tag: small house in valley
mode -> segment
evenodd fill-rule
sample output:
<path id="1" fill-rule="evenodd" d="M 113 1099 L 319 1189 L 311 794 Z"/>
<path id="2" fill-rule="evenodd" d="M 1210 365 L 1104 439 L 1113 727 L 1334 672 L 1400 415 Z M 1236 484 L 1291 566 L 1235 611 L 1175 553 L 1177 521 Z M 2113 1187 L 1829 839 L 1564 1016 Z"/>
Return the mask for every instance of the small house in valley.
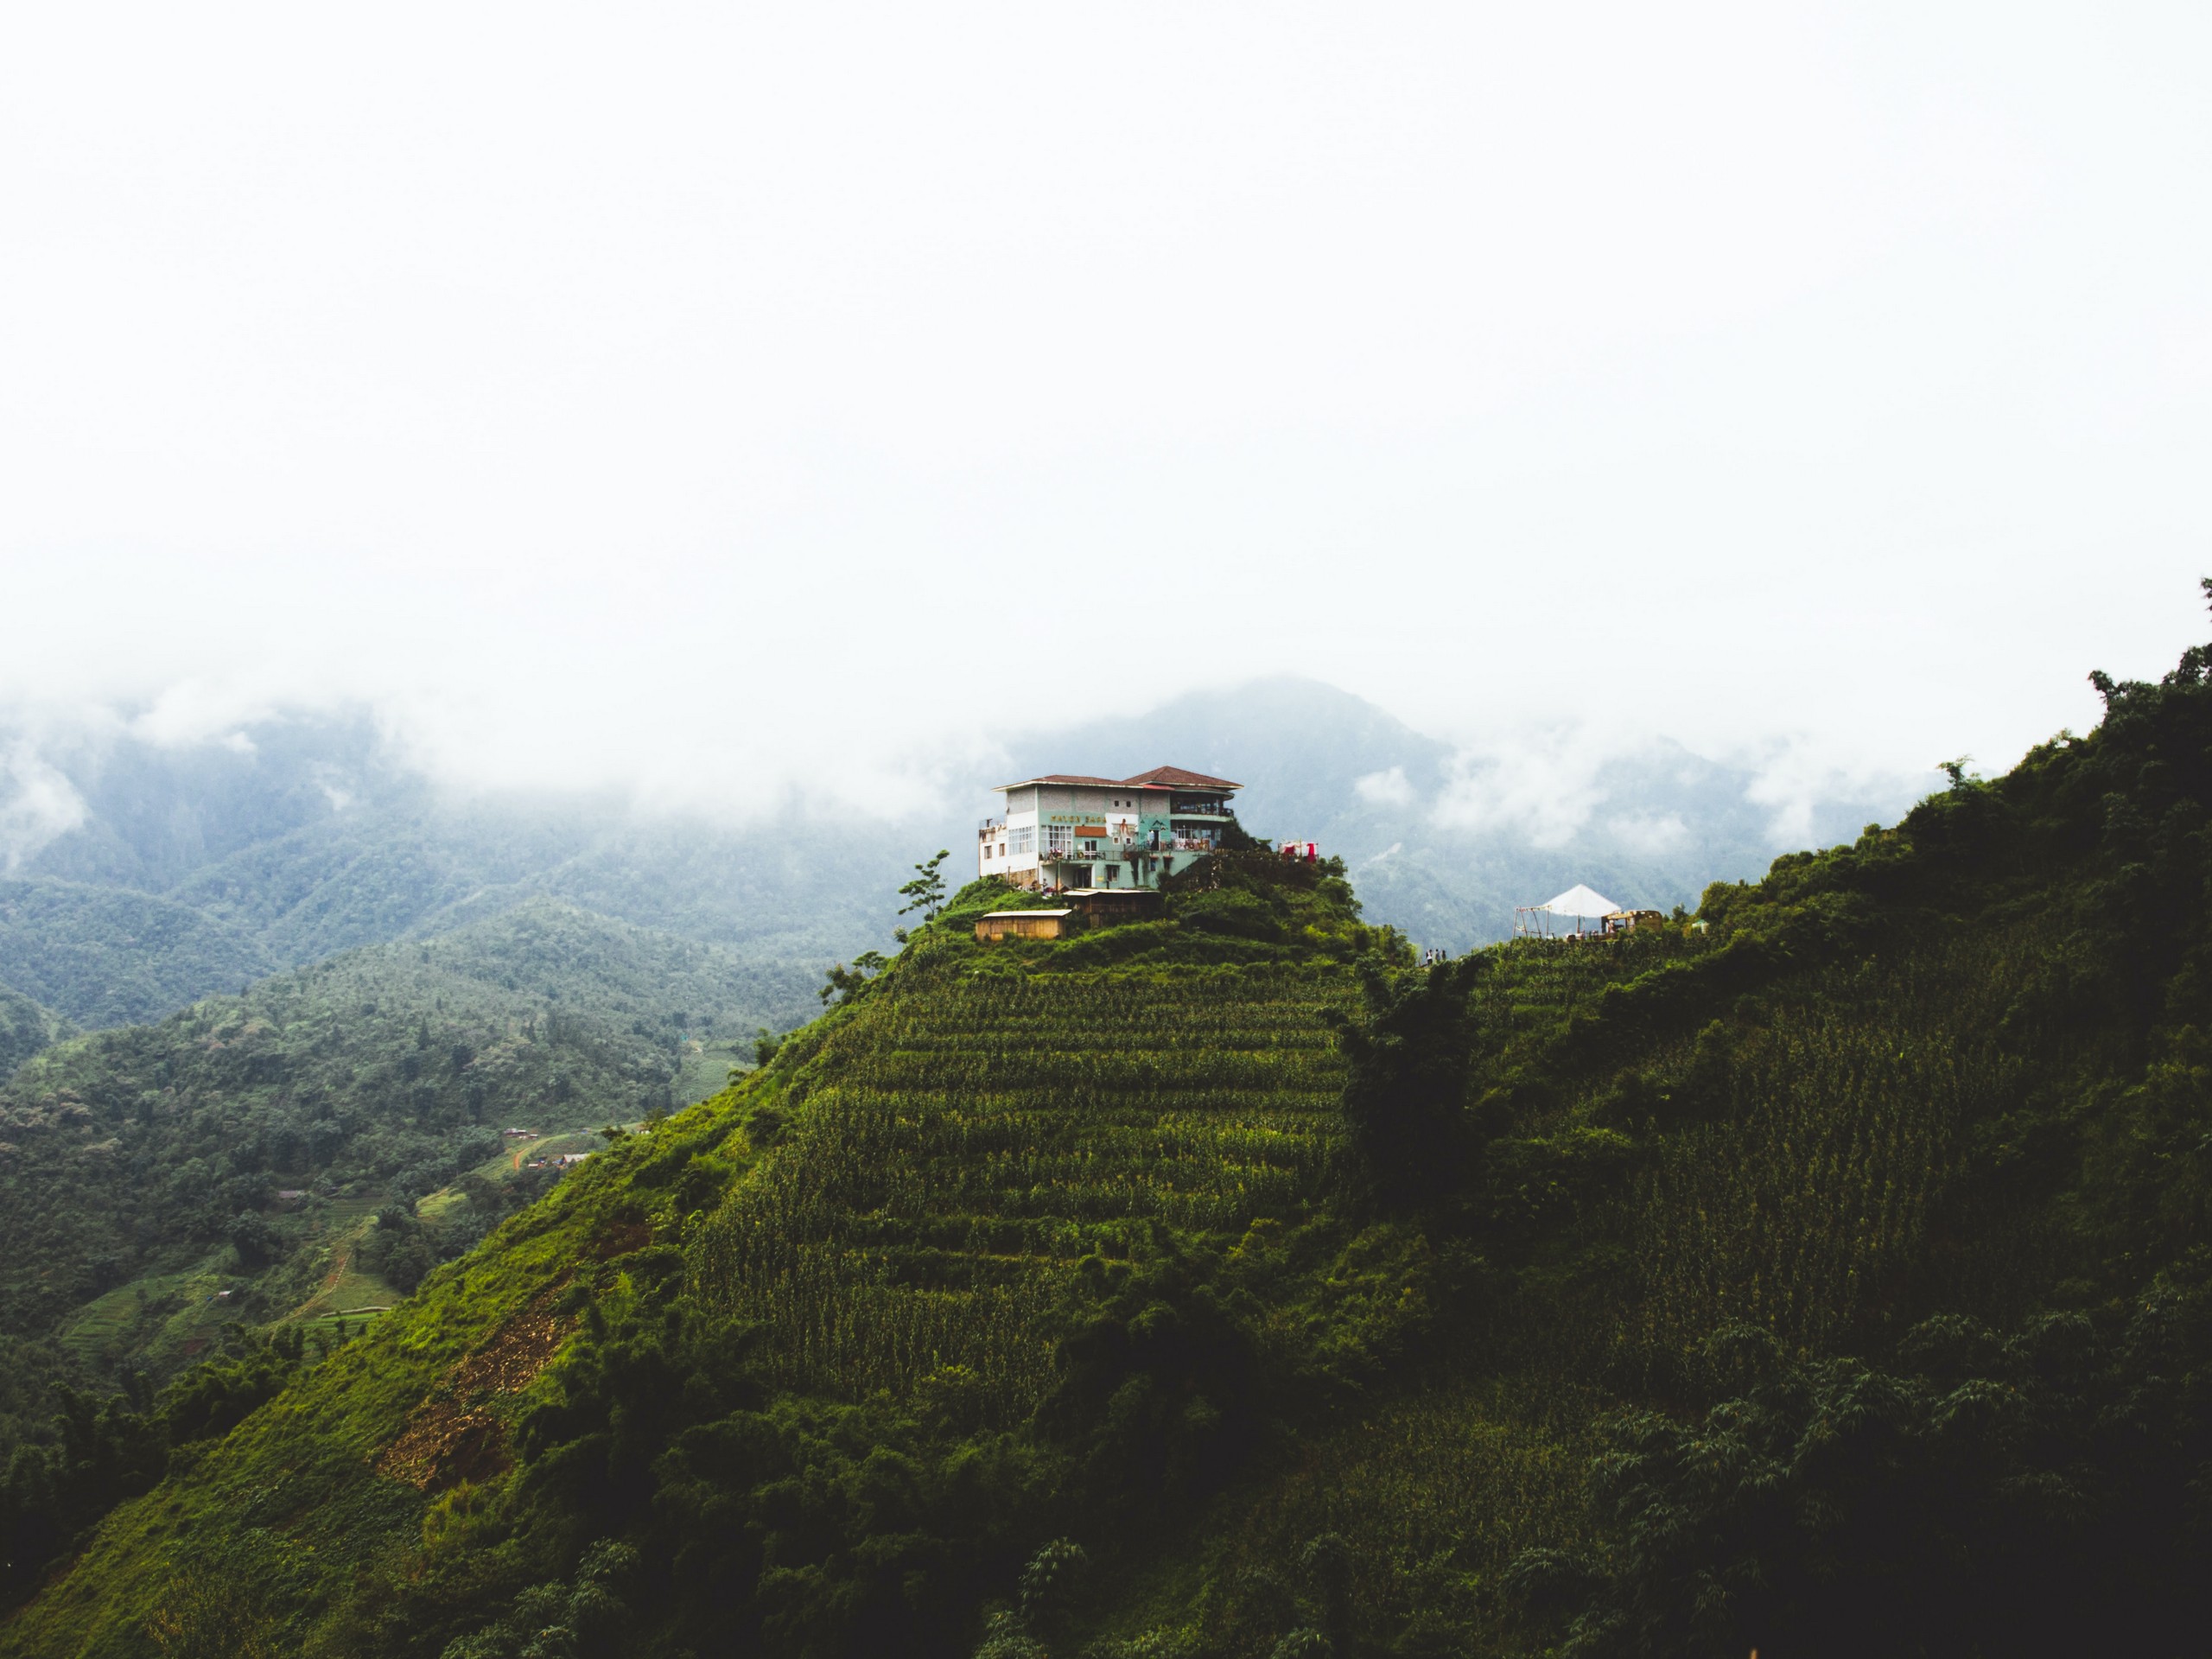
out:
<path id="1" fill-rule="evenodd" d="M 1005 799 L 1002 812 L 979 823 L 977 874 L 1046 892 L 1157 888 L 1160 880 L 1216 849 L 1235 821 L 1231 804 L 1240 784 L 1170 766 L 1123 779 L 1072 774 L 1051 774 L 997 787 Z"/>

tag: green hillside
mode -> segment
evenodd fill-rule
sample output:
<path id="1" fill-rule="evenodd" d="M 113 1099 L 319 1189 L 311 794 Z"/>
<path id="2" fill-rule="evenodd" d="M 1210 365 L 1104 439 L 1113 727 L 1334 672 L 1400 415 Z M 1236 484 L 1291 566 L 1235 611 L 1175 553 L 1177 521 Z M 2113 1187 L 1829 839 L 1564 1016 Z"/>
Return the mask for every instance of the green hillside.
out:
<path id="1" fill-rule="evenodd" d="M 0 1080 L 3 1080 L 34 1055 L 71 1033 L 68 1024 L 27 996 L 0 983 Z"/>
<path id="2" fill-rule="evenodd" d="M 529 1161 L 600 1143 L 556 1138 L 676 1109 L 720 1087 L 765 1006 L 759 972 L 723 952 L 542 901 L 424 944 L 375 947 L 263 982 L 243 998 L 212 998 L 158 1025 L 103 1031 L 46 1049 L 0 1090 L 0 1328 L 14 1387 L 0 1402 L 0 1460 L 52 1410 L 51 1387 L 149 1371 L 155 1382 L 219 1344 L 236 1324 L 381 1309 L 554 1178 Z M 502 1130 L 531 1128 L 546 1138 L 509 1144 Z"/>
<path id="3" fill-rule="evenodd" d="M 118 1407 L 77 1444 L 162 1446 L 163 1484 L 126 1503 L 0 1635 L 0 1654 L 766 1655 L 1968 1654 L 2192 1650 L 2203 1624 L 2212 1443 L 2212 647 L 2157 685 L 2110 684 L 2099 731 L 2050 743 L 1994 783 L 1965 775 L 1892 828 L 1707 894 L 1699 918 L 1604 944 L 1522 944 L 1421 970 L 1394 935 L 1362 927 L 1335 872 L 1249 855 L 1202 865 L 1162 920 L 1054 942 L 976 945 L 964 923 L 1001 895 L 976 888 L 753 1075 L 600 1156 L 331 1357 L 264 1362 L 273 1398 L 221 1438 L 177 1403 Z"/>
<path id="4" fill-rule="evenodd" d="M 275 963 L 257 939 L 189 906 L 146 893 L 50 880 L 0 880 L 0 980 L 81 1026 L 113 1026 L 155 1019 L 216 988 L 241 988 L 268 973 Z"/>

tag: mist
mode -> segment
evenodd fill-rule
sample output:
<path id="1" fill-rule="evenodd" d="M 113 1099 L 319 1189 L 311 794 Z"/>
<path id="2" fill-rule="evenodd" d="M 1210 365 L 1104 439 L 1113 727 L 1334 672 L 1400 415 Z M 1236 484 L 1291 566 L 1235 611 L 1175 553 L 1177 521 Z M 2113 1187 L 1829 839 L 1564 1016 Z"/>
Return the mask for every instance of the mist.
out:
<path id="1" fill-rule="evenodd" d="M 1689 11 L 1133 7 L 1106 16 L 980 6 L 951 15 L 829 6 L 781 18 L 693 8 L 608 20 L 514 6 L 336 13 L 24 9 L 0 30 L 0 689 L 14 727 L 111 720 L 174 745 L 209 743 L 284 709 L 366 707 L 407 763 L 459 790 L 613 791 L 639 809 L 761 821 L 797 802 L 889 820 L 962 812 L 1033 734 L 1077 730 L 1287 671 L 1357 693 L 1465 757 L 1423 812 L 1554 842 L 1616 820 L 1659 847 L 1678 833 L 1663 810 L 1593 787 L 1605 760 L 1669 741 L 1753 767 L 1777 839 L 1815 828 L 1814 798 L 1970 753 L 1987 772 L 2099 709 L 2084 674 L 2155 675 L 2199 636 L 2212 399 L 2212 126 L 2202 9 L 1706 8 Z M 29 747 L 9 753 L 6 835 L 25 845 L 71 810 Z"/>

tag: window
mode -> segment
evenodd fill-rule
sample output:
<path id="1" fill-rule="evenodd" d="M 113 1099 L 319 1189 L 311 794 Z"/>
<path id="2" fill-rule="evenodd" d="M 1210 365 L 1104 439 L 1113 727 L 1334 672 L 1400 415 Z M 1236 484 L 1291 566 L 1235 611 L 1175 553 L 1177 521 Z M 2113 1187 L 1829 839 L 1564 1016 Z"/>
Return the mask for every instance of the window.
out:
<path id="1" fill-rule="evenodd" d="M 1035 846 L 1035 826 L 1023 825 L 1010 829 L 1007 845 L 1014 855 L 1024 855 L 1033 852 Z"/>
<path id="2" fill-rule="evenodd" d="M 1073 848 L 1073 825 L 1046 825 L 1046 842 L 1045 846 L 1047 853 L 1068 854 Z"/>

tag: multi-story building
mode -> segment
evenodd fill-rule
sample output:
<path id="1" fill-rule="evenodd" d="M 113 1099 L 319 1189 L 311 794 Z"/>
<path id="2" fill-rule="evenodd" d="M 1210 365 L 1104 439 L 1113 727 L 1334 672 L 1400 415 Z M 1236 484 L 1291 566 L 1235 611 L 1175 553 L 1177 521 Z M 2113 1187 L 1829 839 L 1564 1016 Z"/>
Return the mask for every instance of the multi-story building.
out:
<path id="1" fill-rule="evenodd" d="M 1187 866 L 1218 846 L 1223 831 L 1235 821 L 1230 805 L 1239 784 L 1165 766 L 1128 779 L 1055 774 L 997 787 L 1006 801 L 1002 813 L 979 824 L 979 875 L 997 875 L 1016 884 L 1045 890 L 1157 887 L 1162 877 Z"/>

